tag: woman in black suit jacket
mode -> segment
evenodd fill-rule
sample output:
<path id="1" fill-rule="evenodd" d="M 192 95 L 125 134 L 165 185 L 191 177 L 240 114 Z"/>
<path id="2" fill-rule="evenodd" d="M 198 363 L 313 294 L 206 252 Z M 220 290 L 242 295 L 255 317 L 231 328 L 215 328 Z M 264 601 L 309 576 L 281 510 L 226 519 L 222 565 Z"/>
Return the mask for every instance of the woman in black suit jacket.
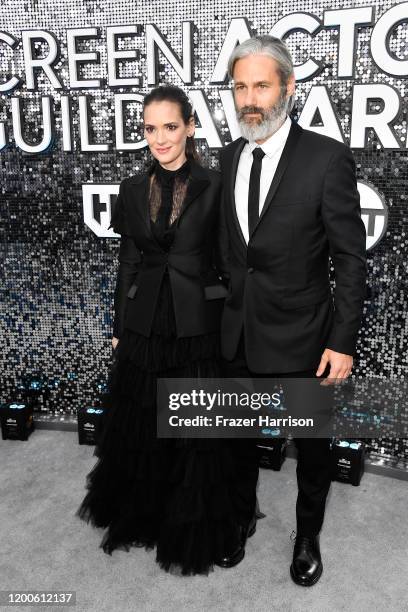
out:
<path id="1" fill-rule="evenodd" d="M 215 241 L 221 193 L 220 174 L 199 165 L 194 146 L 194 119 L 191 104 L 183 91 L 173 86 L 163 86 L 153 90 L 144 100 L 144 122 L 145 136 L 155 161 L 148 172 L 126 178 L 121 183 L 111 225 L 121 236 L 118 273 L 115 294 L 115 314 L 113 334 L 114 360 L 110 382 L 111 405 L 101 440 L 95 450 L 99 460 L 88 477 L 88 492 L 76 514 L 96 526 L 109 527 L 100 545 L 109 555 L 116 547 L 129 550 L 130 546 L 158 547 L 156 559 L 165 571 L 175 570 L 184 574 L 207 573 L 215 563 L 226 568 L 238 563 L 245 552 L 242 545 L 243 531 L 234 501 L 234 470 L 228 446 L 224 440 L 198 439 L 159 439 L 156 434 L 156 377 L 219 377 L 219 331 L 221 311 L 226 291 L 219 279 L 214 263 Z"/>

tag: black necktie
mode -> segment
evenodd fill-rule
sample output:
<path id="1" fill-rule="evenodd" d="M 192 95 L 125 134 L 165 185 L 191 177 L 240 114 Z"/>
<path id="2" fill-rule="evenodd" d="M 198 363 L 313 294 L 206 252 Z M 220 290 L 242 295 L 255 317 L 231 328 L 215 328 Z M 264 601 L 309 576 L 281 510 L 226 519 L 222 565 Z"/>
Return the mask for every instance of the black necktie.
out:
<path id="1" fill-rule="evenodd" d="M 260 179 L 262 163 L 262 159 L 266 153 L 259 147 L 255 147 L 252 152 L 253 156 L 253 161 L 250 174 L 248 202 L 248 223 L 249 237 L 250 237 L 259 219 L 259 206 L 260 184 Z"/>

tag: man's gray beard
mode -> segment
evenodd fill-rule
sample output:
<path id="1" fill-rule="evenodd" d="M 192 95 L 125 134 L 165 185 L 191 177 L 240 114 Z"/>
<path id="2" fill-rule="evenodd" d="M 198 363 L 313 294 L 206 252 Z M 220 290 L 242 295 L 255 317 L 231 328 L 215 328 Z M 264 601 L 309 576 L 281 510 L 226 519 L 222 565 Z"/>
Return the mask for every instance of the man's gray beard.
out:
<path id="1" fill-rule="evenodd" d="M 273 107 L 264 112 L 264 117 L 259 124 L 258 122 L 247 123 L 244 117 L 240 118 L 238 116 L 238 121 L 241 131 L 242 136 L 249 141 L 265 140 L 277 131 L 281 126 L 286 118 L 287 112 L 287 100 L 284 98 L 279 100 L 277 104 Z"/>

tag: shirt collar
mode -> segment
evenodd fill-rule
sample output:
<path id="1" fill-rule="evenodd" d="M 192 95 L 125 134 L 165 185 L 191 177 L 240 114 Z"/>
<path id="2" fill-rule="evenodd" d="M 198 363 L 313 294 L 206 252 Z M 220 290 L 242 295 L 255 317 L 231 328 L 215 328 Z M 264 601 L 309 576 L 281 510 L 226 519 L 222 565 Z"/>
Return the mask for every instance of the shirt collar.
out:
<path id="1" fill-rule="evenodd" d="M 284 144 L 288 136 L 292 121 L 288 114 L 285 120 L 278 130 L 267 139 L 262 145 L 258 145 L 255 141 L 248 141 L 247 146 L 248 153 L 252 155 L 253 148 L 260 146 L 268 157 L 272 158 L 275 154 Z"/>

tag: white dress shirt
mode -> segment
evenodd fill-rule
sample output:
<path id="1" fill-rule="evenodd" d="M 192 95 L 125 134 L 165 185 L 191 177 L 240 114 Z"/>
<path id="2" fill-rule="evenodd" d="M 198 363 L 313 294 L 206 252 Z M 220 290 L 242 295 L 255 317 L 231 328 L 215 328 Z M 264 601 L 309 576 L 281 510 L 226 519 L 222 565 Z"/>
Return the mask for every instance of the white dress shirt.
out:
<path id="1" fill-rule="evenodd" d="M 248 198 L 250 174 L 253 160 L 252 152 L 255 147 L 260 146 L 265 153 L 262 163 L 260 182 L 259 215 L 260 215 L 283 149 L 292 123 L 288 114 L 286 119 L 280 128 L 273 134 L 261 145 L 259 145 L 254 141 L 247 142 L 242 151 L 240 156 L 235 183 L 235 204 L 238 218 L 242 232 L 247 243 L 249 242 L 248 219 Z"/>

